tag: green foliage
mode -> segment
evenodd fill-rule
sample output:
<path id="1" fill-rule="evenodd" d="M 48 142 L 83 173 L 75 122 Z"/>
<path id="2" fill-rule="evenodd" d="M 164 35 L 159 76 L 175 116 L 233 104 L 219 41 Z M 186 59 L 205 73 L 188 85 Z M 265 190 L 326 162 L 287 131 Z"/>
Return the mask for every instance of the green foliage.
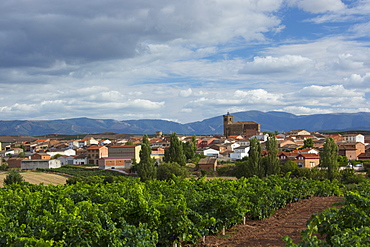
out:
<path id="1" fill-rule="evenodd" d="M 326 168 L 327 170 L 328 178 L 331 180 L 338 178 L 338 147 L 333 138 L 327 138 L 324 145 L 323 149 L 320 153 L 320 166 Z"/>
<path id="2" fill-rule="evenodd" d="M 189 162 L 194 162 L 194 160 L 196 156 L 197 147 L 196 146 L 196 135 L 194 135 L 192 136 L 192 140 L 190 143 L 189 141 L 184 143 L 182 143 L 183 147 L 183 151 L 185 156 L 186 156 L 186 160 Z"/>
<path id="3" fill-rule="evenodd" d="M 23 182 L 24 181 L 23 177 L 18 170 L 12 169 L 9 173 L 5 178 L 3 182 L 4 182 L 4 185 L 19 184 Z"/>
<path id="4" fill-rule="evenodd" d="M 125 144 L 126 146 L 135 145 L 132 143 L 134 142 L 130 140 L 126 142 Z"/>
<path id="5" fill-rule="evenodd" d="M 307 229 L 302 232 L 303 240 L 295 245 L 289 237 L 285 237 L 285 241 L 287 241 L 287 246 L 370 246 L 370 182 L 367 181 L 356 187 L 356 191 L 349 191 L 346 193 L 344 202 L 342 207 L 328 209 L 319 214 L 312 216 L 307 224 Z M 319 239 L 317 235 L 325 236 L 324 240 Z"/>
<path id="6" fill-rule="evenodd" d="M 17 156 L 19 158 L 26 158 L 26 156 L 24 152 L 20 152 Z"/>
<path id="7" fill-rule="evenodd" d="M 155 161 L 151 156 L 151 149 L 149 140 L 147 135 L 144 135 L 143 138 L 140 153 L 140 161 L 138 165 L 136 167 L 138 175 L 141 179 L 143 181 L 151 180 L 156 178 L 156 175 L 157 171 L 155 165 Z"/>
<path id="8" fill-rule="evenodd" d="M 314 147 L 314 143 L 312 138 L 308 138 L 304 140 L 304 144 L 303 148 L 313 148 Z"/>
<path id="9" fill-rule="evenodd" d="M 168 181 L 151 180 L 143 183 L 138 180 L 115 181 L 111 183 L 79 183 L 70 185 L 48 186 L 27 184 L 22 186 L 15 184 L 0 189 L 0 246 L 127 246 L 131 247 L 158 246 L 170 246 L 173 242 L 188 244 L 195 244 L 200 237 L 220 231 L 224 227 L 229 227 L 241 222 L 244 216 L 254 219 L 269 217 L 274 211 L 290 202 L 321 193 L 332 195 L 340 192 L 336 183 L 284 178 L 270 175 L 268 179 L 261 179 L 254 177 L 249 179 L 229 180 L 216 179 L 209 181 L 202 179 L 193 179 L 189 180 L 174 178 Z"/>
<path id="10" fill-rule="evenodd" d="M 355 174 L 354 169 L 345 169 L 341 170 L 339 174 L 340 174 L 340 181 L 344 184 L 357 184 L 362 182 L 366 179 L 360 174 Z"/>
<path id="11" fill-rule="evenodd" d="M 163 163 L 157 167 L 157 179 L 162 180 L 168 180 L 173 178 L 173 176 L 183 177 L 184 178 L 188 176 L 188 172 L 186 168 L 186 167 L 181 166 L 177 163 Z"/>
<path id="12" fill-rule="evenodd" d="M 3 171 L 7 171 L 8 169 L 8 163 L 4 162 L 0 165 L 0 170 Z"/>
<path id="13" fill-rule="evenodd" d="M 297 163 L 292 160 L 289 160 L 287 161 L 282 165 L 281 170 L 283 174 L 285 174 L 289 172 L 293 175 L 298 175 L 298 172 L 297 171 L 299 167 L 298 167 Z"/>
<path id="14" fill-rule="evenodd" d="M 170 145 L 169 149 L 165 151 L 164 162 L 171 162 L 169 163 L 175 162 L 182 166 L 185 166 L 186 164 L 186 157 L 184 154 L 183 150 L 183 146 L 176 133 L 175 132 L 171 134 Z"/>
<path id="15" fill-rule="evenodd" d="M 228 166 L 218 167 L 217 170 L 217 174 L 221 176 L 232 176 L 234 172 L 235 165 L 226 165 Z"/>
<path id="16" fill-rule="evenodd" d="M 62 154 L 56 154 L 51 158 L 56 159 L 63 156 Z"/>
<path id="17" fill-rule="evenodd" d="M 348 157 L 344 156 L 339 156 L 338 154 L 338 158 L 337 160 L 340 166 L 345 166 L 347 165 L 349 161 L 348 162 Z"/>
<path id="18" fill-rule="evenodd" d="M 266 175 L 280 174 L 280 162 L 277 156 L 278 154 L 278 145 L 275 135 L 270 135 L 266 143 L 266 148 L 268 152 L 268 156 L 266 157 L 265 170 Z"/>
<path id="19" fill-rule="evenodd" d="M 247 162 L 242 163 L 244 167 L 242 169 L 242 176 L 249 177 L 253 176 L 257 176 L 261 178 L 265 175 L 265 172 L 263 167 L 262 160 L 261 156 L 262 150 L 260 143 L 257 138 L 254 138 L 250 140 L 250 149 L 248 153 L 249 159 Z"/>
<path id="20" fill-rule="evenodd" d="M 92 169 L 77 165 L 63 165 L 63 166 L 59 168 L 47 169 L 38 168 L 37 171 L 56 173 L 62 173 L 74 176 L 84 177 L 91 176 L 123 176 L 122 174 L 114 171 L 106 170 L 101 170 L 97 168 Z"/>

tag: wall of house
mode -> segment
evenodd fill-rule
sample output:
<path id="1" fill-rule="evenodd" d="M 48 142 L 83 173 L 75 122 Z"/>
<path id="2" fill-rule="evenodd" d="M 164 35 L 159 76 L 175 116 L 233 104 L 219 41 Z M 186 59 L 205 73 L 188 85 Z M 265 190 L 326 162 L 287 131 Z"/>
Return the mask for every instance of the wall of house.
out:
<path id="1" fill-rule="evenodd" d="M 112 169 L 113 167 L 119 169 L 117 168 L 124 169 L 130 169 L 132 166 L 132 161 L 129 159 L 103 159 L 103 158 L 99 160 L 99 169 Z"/>
<path id="2" fill-rule="evenodd" d="M 37 160 L 23 160 L 21 163 L 21 169 L 30 169 L 45 168 L 43 169 L 57 168 L 61 167 L 61 163 L 60 160 L 55 159 L 51 160 L 44 160 L 41 159 Z"/>

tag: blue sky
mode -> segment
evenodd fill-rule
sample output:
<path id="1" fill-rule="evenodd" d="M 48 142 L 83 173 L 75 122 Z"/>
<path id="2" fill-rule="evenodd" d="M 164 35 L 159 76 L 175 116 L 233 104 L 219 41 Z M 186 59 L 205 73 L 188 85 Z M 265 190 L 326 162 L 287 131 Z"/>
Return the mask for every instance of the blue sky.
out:
<path id="1" fill-rule="evenodd" d="M 84 117 L 121 120 L 138 119 L 164 119 L 186 123 L 201 120 L 230 112 L 253 110 L 268 111 L 284 111 L 299 115 L 310 114 L 350 112 L 369 112 L 370 70 L 370 0 L 347 1 L 329 0 L 196 0 L 181 1 L 173 0 L 142 1 L 132 0 L 93 0 L 89 1 L 73 0 L 50 1 L 46 0 L 1 0 L 0 8 L 0 120 L 39 120 Z"/>

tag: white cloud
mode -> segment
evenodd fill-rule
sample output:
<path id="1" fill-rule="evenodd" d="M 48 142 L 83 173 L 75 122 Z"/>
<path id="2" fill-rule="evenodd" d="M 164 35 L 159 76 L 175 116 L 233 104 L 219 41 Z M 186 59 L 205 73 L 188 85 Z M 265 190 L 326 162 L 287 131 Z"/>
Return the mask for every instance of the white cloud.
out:
<path id="1" fill-rule="evenodd" d="M 361 88 L 367 90 L 365 91 L 369 91 L 370 89 L 370 72 L 368 73 L 367 73 L 362 76 L 358 74 L 352 74 L 348 77 L 344 79 L 344 85 L 350 88 Z"/>
<path id="2" fill-rule="evenodd" d="M 308 112 L 365 109 L 368 102 L 366 93 L 369 89 L 370 42 L 366 39 L 368 35 L 370 2 L 361 0 L 350 1 L 294 0 L 224 0 L 180 1 L 176 0 L 140 1 L 132 0 L 122 1 L 114 0 L 85 2 L 78 0 L 60 3 L 43 0 L 27 1 L 22 2 L 22 8 L 18 8 L 17 1 L 5 0 L 0 3 L 0 86 L 0 119 L 45 119 L 77 117 L 82 116 L 117 119 L 140 118 L 164 118 L 190 122 L 230 111 L 292 109 Z M 307 12 L 302 16 L 293 14 L 295 7 Z M 302 26 L 309 27 L 299 31 Z"/>
<path id="3" fill-rule="evenodd" d="M 191 88 L 189 88 L 185 90 L 180 90 L 179 95 L 179 96 L 184 97 L 189 97 L 193 93 Z"/>
<path id="4" fill-rule="evenodd" d="M 331 97 L 335 98 L 346 97 L 359 97 L 363 96 L 363 93 L 352 90 L 345 89 L 342 85 L 324 86 L 313 85 L 311 86 L 305 87 L 296 94 L 300 97 L 302 96 L 317 97 Z"/>
<path id="5" fill-rule="evenodd" d="M 281 110 L 297 115 L 303 115 L 320 114 L 324 114 L 331 113 L 334 111 L 331 109 L 313 108 L 310 108 L 302 106 L 287 106 L 289 107 L 285 107 Z"/>
<path id="6" fill-rule="evenodd" d="M 304 57 L 296 55 L 283 55 L 285 56 L 277 57 L 268 56 L 264 57 L 254 57 L 254 62 L 247 62 L 244 68 L 239 71 L 239 73 L 250 74 L 263 74 L 270 73 L 268 74 L 283 73 L 303 73 L 309 69 L 313 67 L 314 63 L 310 58 Z"/>
<path id="7" fill-rule="evenodd" d="M 334 68 L 340 70 L 351 70 L 360 69 L 364 67 L 362 62 L 353 61 L 353 56 L 350 54 L 340 54 L 339 53 L 338 58 L 335 62 L 334 60 Z"/>
<path id="8" fill-rule="evenodd" d="M 363 23 L 357 24 L 350 28 L 350 31 L 354 33 L 356 37 L 369 37 L 370 33 L 370 22 L 367 22 Z"/>
<path id="9" fill-rule="evenodd" d="M 344 3 L 340 0 L 324 0 L 326 1 L 318 0 L 288 0 L 289 4 L 294 5 L 304 10 L 305 11 L 313 13 L 323 13 L 329 11 L 333 12 L 342 10 L 346 7 Z"/>

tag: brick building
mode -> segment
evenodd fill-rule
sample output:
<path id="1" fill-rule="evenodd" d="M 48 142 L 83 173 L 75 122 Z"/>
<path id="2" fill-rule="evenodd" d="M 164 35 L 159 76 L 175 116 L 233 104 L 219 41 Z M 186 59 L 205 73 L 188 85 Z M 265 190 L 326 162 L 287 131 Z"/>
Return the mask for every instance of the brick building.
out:
<path id="1" fill-rule="evenodd" d="M 228 114 L 223 116 L 224 124 L 224 136 L 228 137 L 234 135 L 238 136 L 239 135 L 243 136 L 244 137 L 249 138 L 255 135 L 259 135 L 261 131 L 260 130 L 260 124 L 257 123 L 252 121 L 242 121 L 234 122 L 234 116 L 233 116 L 228 113 L 226 113 Z"/>

